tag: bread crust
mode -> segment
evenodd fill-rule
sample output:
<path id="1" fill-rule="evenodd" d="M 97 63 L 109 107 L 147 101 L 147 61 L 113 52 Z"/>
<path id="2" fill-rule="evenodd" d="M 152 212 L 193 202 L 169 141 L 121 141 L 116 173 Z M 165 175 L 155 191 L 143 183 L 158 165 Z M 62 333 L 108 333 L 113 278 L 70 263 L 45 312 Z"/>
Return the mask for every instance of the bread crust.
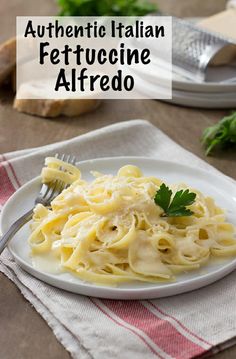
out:
<path id="1" fill-rule="evenodd" d="M 36 115 L 42 117 L 54 118 L 62 115 L 70 117 L 81 115 L 81 114 L 95 110 L 100 104 L 100 100 L 94 99 L 72 99 L 60 100 L 38 99 L 18 99 L 16 98 L 13 106 L 17 111 L 22 112 L 33 115 Z"/>
<path id="2" fill-rule="evenodd" d="M 11 74 L 14 70 L 16 65 L 16 38 L 12 38 L 0 45 L 0 85 L 2 85 L 5 81 Z"/>

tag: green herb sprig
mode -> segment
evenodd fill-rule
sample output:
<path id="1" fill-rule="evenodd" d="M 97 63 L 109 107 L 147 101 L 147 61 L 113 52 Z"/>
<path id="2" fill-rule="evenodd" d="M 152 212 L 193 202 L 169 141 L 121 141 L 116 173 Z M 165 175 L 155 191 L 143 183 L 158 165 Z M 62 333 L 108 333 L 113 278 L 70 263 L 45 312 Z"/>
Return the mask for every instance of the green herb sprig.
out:
<path id="1" fill-rule="evenodd" d="M 234 112 L 230 115 L 225 117 L 216 124 L 213 126 L 209 127 L 205 129 L 202 136 L 201 141 L 203 145 L 206 149 L 206 155 L 210 154 L 218 147 L 222 148 L 234 146 L 236 145 L 236 112 Z"/>
<path id="2" fill-rule="evenodd" d="M 141 0 L 57 0 L 60 7 L 60 15 L 63 16 L 143 16 L 149 13 L 156 12 L 157 10 L 157 6 L 147 1 Z"/>
<path id="3" fill-rule="evenodd" d="M 173 193 L 171 189 L 163 183 L 160 187 L 160 188 L 156 193 L 155 197 L 154 198 L 154 202 L 162 208 L 164 212 L 163 212 L 162 216 L 165 217 L 175 217 L 186 216 L 190 216 L 194 213 L 191 210 L 186 208 L 188 206 L 194 203 L 196 197 L 195 193 L 189 191 L 188 189 L 184 190 L 180 190 L 176 192 L 172 200 L 171 201 L 172 195 Z"/>

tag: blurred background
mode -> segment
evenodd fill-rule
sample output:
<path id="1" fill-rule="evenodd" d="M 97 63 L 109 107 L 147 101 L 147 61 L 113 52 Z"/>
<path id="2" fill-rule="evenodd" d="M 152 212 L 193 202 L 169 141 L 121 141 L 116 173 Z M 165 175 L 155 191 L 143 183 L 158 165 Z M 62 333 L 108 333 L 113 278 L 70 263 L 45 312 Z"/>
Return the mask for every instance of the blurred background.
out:
<path id="1" fill-rule="evenodd" d="M 16 16 L 33 15 L 41 16 L 42 15 L 56 15 L 59 11 L 59 6 L 55 0 L 5 0 L 0 0 L 0 11 L 1 23 L 0 42 L 14 35 L 15 35 L 15 20 Z M 224 10 L 227 0 L 152 0 L 153 3 L 158 5 L 159 11 L 171 15 L 183 17 L 205 17 Z M 6 17 L 6 13 L 11 15 Z"/>

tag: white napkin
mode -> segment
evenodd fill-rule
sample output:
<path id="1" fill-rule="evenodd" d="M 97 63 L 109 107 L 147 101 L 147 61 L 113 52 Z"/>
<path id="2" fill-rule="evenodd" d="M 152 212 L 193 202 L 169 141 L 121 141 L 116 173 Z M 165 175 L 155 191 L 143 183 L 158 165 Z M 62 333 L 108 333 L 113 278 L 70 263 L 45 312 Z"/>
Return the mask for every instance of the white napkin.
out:
<path id="1" fill-rule="evenodd" d="M 102 359 L 119 358 L 126 359 L 173 358 L 186 359 L 207 353 L 218 351 L 228 346 L 235 344 L 236 330 L 236 283 L 235 272 L 220 281 L 205 288 L 189 293 L 173 297 L 147 301 L 115 301 L 90 298 L 70 293 L 50 286 L 36 279 L 22 270 L 15 262 L 6 248 L 1 257 L 0 270 L 4 273 L 18 286 L 25 297 L 45 319 L 58 339 L 71 354 L 73 358 L 85 359 L 90 358 Z M 220 176 L 224 175 L 194 155 L 185 150 L 148 122 L 141 120 L 133 120 L 112 125 L 66 141 L 38 148 L 8 153 L 0 158 L 0 203 L 5 201 L 18 187 L 40 173 L 45 156 L 52 155 L 56 152 L 62 153 L 73 154 L 80 160 L 110 156 L 146 156 L 178 162 L 205 169 Z"/>

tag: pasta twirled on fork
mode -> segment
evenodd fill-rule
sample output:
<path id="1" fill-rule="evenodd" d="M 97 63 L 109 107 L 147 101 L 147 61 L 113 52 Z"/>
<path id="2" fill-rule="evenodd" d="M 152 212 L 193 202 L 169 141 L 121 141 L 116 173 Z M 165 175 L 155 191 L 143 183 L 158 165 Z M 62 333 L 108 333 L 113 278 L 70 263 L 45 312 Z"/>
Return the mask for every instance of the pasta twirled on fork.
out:
<path id="1" fill-rule="evenodd" d="M 48 167 L 44 168 L 42 173 L 43 181 L 49 181 L 56 177 L 63 176 L 63 180 L 67 180 L 70 186 L 51 202 L 51 210 L 39 204 L 35 209 L 32 226 L 32 231 L 29 241 L 32 251 L 32 255 L 43 255 L 50 252 L 55 253 L 63 268 L 77 274 L 83 280 L 99 284 L 111 285 L 134 280 L 148 282 L 173 281 L 176 273 L 197 269 L 213 256 L 226 256 L 236 254 L 236 243 L 234 226 L 226 222 L 224 211 L 215 204 L 212 198 L 203 196 L 199 191 L 193 190 L 196 194 L 196 200 L 190 207 L 194 215 L 183 217 L 162 217 L 162 209 L 152 200 L 163 181 L 154 177 L 145 177 L 139 168 L 129 165 L 120 168 L 116 175 L 104 175 L 93 171 L 95 178 L 92 182 L 82 181 L 79 169 L 52 158 L 45 161 Z M 174 194 L 180 189 L 186 189 L 185 184 L 170 186 Z M 60 167 L 63 166 L 65 171 L 61 174 Z"/>

